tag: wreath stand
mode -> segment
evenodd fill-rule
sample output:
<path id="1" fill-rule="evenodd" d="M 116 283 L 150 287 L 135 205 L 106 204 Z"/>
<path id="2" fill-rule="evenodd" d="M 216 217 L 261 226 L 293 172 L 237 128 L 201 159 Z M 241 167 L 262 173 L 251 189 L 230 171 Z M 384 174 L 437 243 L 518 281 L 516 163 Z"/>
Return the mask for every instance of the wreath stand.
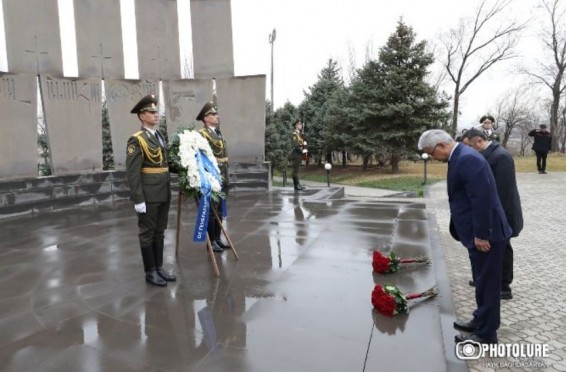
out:
<path id="1" fill-rule="evenodd" d="M 223 226 L 221 217 L 219 216 L 217 212 L 214 208 L 210 208 L 210 211 L 214 214 L 208 218 L 215 218 L 220 227 L 222 232 L 225 237 L 232 252 L 237 260 L 239 259 L 235 246 Z M 178 258 L 179 250 L 180 231 L 181 209 L 182 203 L 184 198 L 183 193 L 179 191 L 177 207 L 177 224 L 176 239 L 175 254 Z M 206 235 L 206 240 L 207 250 L 210 258 L 212 262 L 213 269 L 216 277 L 220 277 L 220 273 L 215 254 L 212 249 L 211 240 L 207 230 Z M 198 200 L 199 199 L 195 198 L 195 202 L 198 210 Z"/>

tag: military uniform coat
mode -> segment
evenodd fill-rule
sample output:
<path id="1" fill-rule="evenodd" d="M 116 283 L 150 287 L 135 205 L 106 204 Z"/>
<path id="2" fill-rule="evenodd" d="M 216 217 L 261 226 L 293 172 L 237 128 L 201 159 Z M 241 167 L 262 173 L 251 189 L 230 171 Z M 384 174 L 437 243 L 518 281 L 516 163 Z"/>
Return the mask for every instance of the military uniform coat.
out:
<path id="1" fill-rule="evenodd" d="M 294 130 L 292 134 L 292 146 L 293 148 L 290 156 L 292 160 L 294 160 L 298 158 L 300 160 L 302 159 L 304 144 L 304 138 L 300 132 L 296 130 Z"/>
<path id="2" fill-rule="evenodd" d="M 225 187 L 229 185 L 228 172 L 228 156 L 226 147 L 226 143 L 221 133 L 218 129 L 214 129 L 207 127 L 199 129 L 199 132 L 208 142 L 215 157 L 218 163 L 220 173 L 224 180 L 223 185 Z"/>
<path id="3" fill-rule="evenodd" d="M 169 202 L 171 198 L 170 177 L 168 166 L 166 148 L 162 146 L 158 138 L 142 126 L 141 130 L 130 137 L 127 143 L 127 151 L 126 168 L 128 184 L 131 192 L 131 200 L 136 204 L 144 202 L 149 203 L 158 203 Z"/>

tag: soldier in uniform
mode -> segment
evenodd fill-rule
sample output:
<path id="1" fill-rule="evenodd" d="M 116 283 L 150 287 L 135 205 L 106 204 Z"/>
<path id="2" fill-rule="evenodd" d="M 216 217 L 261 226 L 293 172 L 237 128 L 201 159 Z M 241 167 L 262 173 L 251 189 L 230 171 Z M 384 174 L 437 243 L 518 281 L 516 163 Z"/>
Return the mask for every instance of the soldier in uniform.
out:
<path id="1" fill-rule="evenodd" d="M 488 141 L 495 141 L 500 142 L 500 137 L 499 135 L 493 128 L 495 121 L 494 117 L 490 115 L 484 115 L 479 119 L 480 125 L 475 127 L 477 128 L 476 129 L 483 131 L 483 132 L 486 136 Z"/>
<path id="2" fill-rule="evenodd" d="M 306 188 L 300 184 L 299 179 L 299 168 L 302 160 L 303 154 L 307 151 L 304 147 L 306 143 L 303 136 L 301 132 L 302 128 L 302 124 L 300 119 L 296 119 L 293 124 L 292 142 L 293 148 L 290 156 L 292 164 L 292 176 L 295 190 L 300 191 Z"/>
<path id="3" fill-rule="evenodd" d="M 204 127 L 198 131 L 208 142 L 217 161 L 223 181 L 222 192 L 227 193 L 229 188 L 228 171 L 228 160 L 226 147 L 226 143 L 218 127 L 219 119 L 217 111 L 212 102 L 207 102 L 203 107 L 195 119 L 203 122 Z M 221 241 L 221 222 L 217 221 L 212 214 L 208 221 L 208 234 L 211 240 L 212 248 L 214 252 L 220 252 L 231 247 Z M 210 207 L 217 211 L 218 218 L 222 218 L 220 203 L 212 202 Z"/>
<path id="4" fill-rule="evenodd" d="M 167 159 L 165 138 L 158 131 L 159 116 L 156 96 L 148 95 L 140 100 L 130 112 L 136 114 L 142 125 L 139 131 L 132 135 L 127 142 L 127 156 L 126 163 L 128 184 L 131 192 L 131 199 L 134 203 L 138 218 L 139 238 L 146 280 L 150 284 L 157 286 L 165 287 L 168 281 L 176 281 L 174 274 L 163 269 L 164 230 L 167 228 L 169 207 L 171 197 L 170 178 Z"/>

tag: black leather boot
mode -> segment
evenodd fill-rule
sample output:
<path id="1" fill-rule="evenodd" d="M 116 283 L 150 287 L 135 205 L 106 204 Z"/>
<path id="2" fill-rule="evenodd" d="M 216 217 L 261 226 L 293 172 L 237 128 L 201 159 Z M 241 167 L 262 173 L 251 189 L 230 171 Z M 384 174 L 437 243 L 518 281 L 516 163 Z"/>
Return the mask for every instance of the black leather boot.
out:
<path id="1" fill-rule="evenodd" d="M 223 251 L 222 247 L 216 242 L 218 241 L 212 240 L 211 243 L 213 252 L 220 253 L 224 252 Z"/>
<path id="2" fill-rule="evenodd" d="M 176 281 L 176 277 L 174 273 L 169 271 L 164 270 L 162 267 L 157 267 L 156 270 L 159 276 L 164 280 L 170 282 L 174 282 Z"/>
<path id="3" fill-rule="evenodd" d="M 295 191 L 300 191 L 304 189 L 300 184 L 299 181 L 298 176 L 293 176 L 293 180 L 294 188 Z"/>
<path id="4" fill-rule="evenodd" d="M 146 282 L 152 285 L 156 286 L 163 287 L 167 286 L 167 282 L 161 277 L 155 269 L 146 272 L 146 276 L 145 278 Z"/>

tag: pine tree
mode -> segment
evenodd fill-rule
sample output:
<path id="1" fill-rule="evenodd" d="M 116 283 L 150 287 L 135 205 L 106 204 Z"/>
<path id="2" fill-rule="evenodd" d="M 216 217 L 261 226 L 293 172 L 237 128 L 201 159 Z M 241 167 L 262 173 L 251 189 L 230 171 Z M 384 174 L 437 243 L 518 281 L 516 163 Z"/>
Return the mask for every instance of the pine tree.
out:
<path id="1" fill-rule="evenodd" d="M 426 82 L 429 67 L 433 62 L 433 55 L 426 51 L 426 41 L 416 42 L 416 33 L 400 19 L 395 33 L 390 36 L 385 46 L 380 49 L 378 61 L 369 61 L 358 73 L 351 86 L 355 120 L 354 134 L 361 150 L 366 154 L 372 147 L 374 152 L 379 152 L 388 155 L 394 173 L 399 172 L 399 161 L 404 157 L 414 154 L 419 136 L 425 130 L 441 126 L 447 117 L 447 102 L 438 97 L 433 87 Z"/>
<path id="2" fill-rule="evenodd" d="M 309 91 L 305 93 L 305 98 L 299 107 L 299 110 L 304 127 L 305 133 L 305 138 L 308 144 L 309 154 L 313 155 L 319 164 L 324 156 L 329 161 L 329 155 L 332 150 L 332 137 L 329 131 L 328 123 L 325 120 L 326 112 L 329 108 L 328 102 L 336 91 L 344 88 L 344 85 L 339 68 L 336 61 L 329 59 L 326 66 L 322 69 L 318 76 L 318 80 L 313 86 L 309 87 Z"/>

